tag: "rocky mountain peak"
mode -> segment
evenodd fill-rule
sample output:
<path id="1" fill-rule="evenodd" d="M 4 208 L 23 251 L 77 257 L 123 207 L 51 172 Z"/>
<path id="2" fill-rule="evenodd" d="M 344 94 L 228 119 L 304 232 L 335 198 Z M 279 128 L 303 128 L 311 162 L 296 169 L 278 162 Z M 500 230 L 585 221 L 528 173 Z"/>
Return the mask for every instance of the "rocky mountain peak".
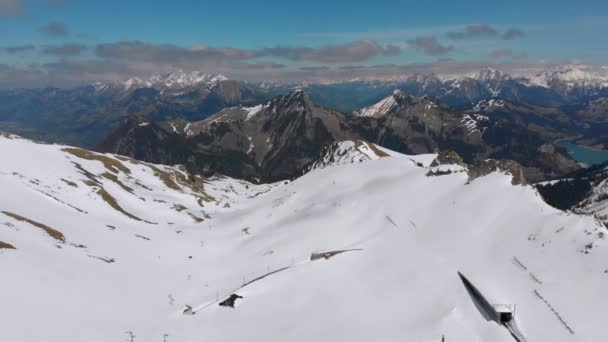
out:
<path id="1" fill-rule="evenodd" d="M 391 95 L 381 100 L 375 104 L 371 106 L 363 108 L 355 112 L 355 115 L 366 117 L 371 117 L 378 118 L 384 116 L 392 111 L 398 107 L 410 104 L 414 102 L 414 97 L 399 89 L 395 89 Z"/>
<path id="2" fill-rule="evenodd" d="M 418 83 L 423 85 L 423 87 L 439 84 L 441 83 L 441 81 L 436 75 L 432 73 L 428 74 L 416 73 L 406 79 L 406 82 L 411 83 Z"/>
<path id="3" fill-rule="evenodd" d="M 497 80 L 509 80 L 513 78 L 509 75 L 501 71 L 488 67 L 483 69 L 479 72 L 479 73 L 474 76 L 475 79 L 482 82 L 485 82 Z"/>
<path id="4" fill-rule="evenodd" d="M 271 100 L 267 105 L 273 113 L 284 111 L 294 111 L 301 112 L 307 109 L 311 109 L 314 105 L 308 93 L 307 93 L 302 89 L 298 88 L 291 91 L 285 95 L 276 97 Z"/>

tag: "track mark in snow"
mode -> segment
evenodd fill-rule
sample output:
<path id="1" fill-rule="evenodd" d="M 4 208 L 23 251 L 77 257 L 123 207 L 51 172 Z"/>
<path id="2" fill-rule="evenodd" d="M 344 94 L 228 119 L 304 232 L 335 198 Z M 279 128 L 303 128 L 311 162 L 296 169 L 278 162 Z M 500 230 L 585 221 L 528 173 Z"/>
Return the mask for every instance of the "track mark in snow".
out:
<path id="1" fill-rule="evenodd" d="M 53 199 L 58 202 L 67 206 L 81 213 L 88 214 L 88 212 L 70 204 L 63 201 L 54 196 L 47 193 L 43 191 L 36 189 L 35 190 Z"/>
<path id="2" fill-rule="evenodd" d="M 529 275 L 532 280 L 537 283 L 541 285 L 544 283 L 537 277 L 532 273 L 530 271 Z"/>
<path id="3" fill-rule="evenodd" d="M 546 304 L 546 305 L 556 317 L 563 326 L 574 336 L 574 332 L 571 328 L 564 320 L 553 306 L 549 303 L 547 299 L 542 296 L 538 291 L 539 290 L 534 290 L 534 293 L 536 296 L 538 298 Z"/>
<path id="4" fill-rule="evenodd" d="M 527 271 L 528 269 L 518 258 L 514 257 L 513 256 L 513 261 L 514 265 L 515 265 L 519 268 L 524 271 Z"/>
<path id="5" fill-rule="evenodd" d="M 386 218 L 392 225 L 398 228 L 400 227 L 393 221 L 395 220 L 392 220 L 390 216 L 387 215 Z"/>
<path id="6" fill-rule="evenodd" d="M 92 255 L 88 254 L 87 255 L 88 257 L 100 260 L 106 263 L 110 264 L 115 262 L 115 259 L 113 258 L 106 258 Z"/>
<path id="7" fill-rule="evenodd" d="M 149 241 L 151 240 L 151 239 L 142 235 L 136 234 L 135 233 L 135 237 Z"/>

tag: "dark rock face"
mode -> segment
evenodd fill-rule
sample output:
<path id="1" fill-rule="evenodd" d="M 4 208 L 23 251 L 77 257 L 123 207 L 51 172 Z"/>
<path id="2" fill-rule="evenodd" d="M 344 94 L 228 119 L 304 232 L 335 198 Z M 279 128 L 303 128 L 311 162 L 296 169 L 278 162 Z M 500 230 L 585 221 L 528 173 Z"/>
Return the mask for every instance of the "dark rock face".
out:
<path id="1" fill-rule="evenodd" d="M 164 164 L 183 164 L 193 172 L 205 173 L 218 172 L 230 176 L 258 181 L 268 182 L 287 179 L 300 175 L 302 171 L 312 160 L 320 155 L 323 147 L 332 142 L 343 139 L 338 122 L 344 122 L 345 114 L 315 106 L 304 92 L 293 92 L 287 95 L 275 98 L 263 106 L 259 106 L 254 109 L 234 108 L 225 109 L 209 119 L 189 124 L 185 134 L 174 133 L 155 123 L 127 123 L 128 127 L 122 127 L 96 148 L 100 151 L 116 153 Z"/>
<path id="2" fill-rule="evenodd" d="M 522 164 L 523 172 L 533 181 L 550 175 L 567 173 L 576 169 L 576 163 L 560 150 L 552 149 L 540 135 L 520 125 L 457 111 L 430 97 L 416 97 L 397 91 L 380 106 L 350 114 L 317 106 L 304 91 L 294 91 L 286 95 L 276 97 L 264 104 L 253 107 L 235 107 L 225 109 L 205 120 L 191 123 L 174 121 L 162 124 L 148 123 L 131 120 L 98 146 L 97 150 L 121 154 L 138 159 L 165 164 L 184 164 L 191 172 L 207 174 L 216 172 L 234 177 L 263 182 L 269 182 L 298 177 L 312 163 L 320 157 L 327 146 L 337 141 L 348 140 L 364 140 L 400 152 L 412 154 L 435 153 L 444 150 L 453 150 L 458 153 L 460 160 L 449 153 L 441 153 L 439 163 L 476 164 L 490 158 L 515 160 Z M 513 171 L 521 180 L 519 169 L 516 173 L 512 164 L 495 165 Z M 487 164 L 479 172 L 493 167 Z"/>
<path id="3" fill-rule="evenodd" d="M 436 167 L 440 165 L 458 165 L 463 167 L 466 169 L 469 176 L 469 182 L 473 181 L 477 178 L 485 176 L 494 172 L 506 172 L 512 176 L 512 185 L 522 185 L 527 183 L 524 174 L 524 168 L 516 161 L 504 159 L 502 160 L 487 159 L 479 161 L 473 164 L 467 164 L 459 154 L 451 149 L 440 153 L 431 164 L 431 167 Z M 429 172 L 429 175 L 441 175 L 441 171 Z M 452 173 L 448 171 L 446 174 Z"/>
<path id="4" fill-rule="evenodd" d="M 608 148 L 608 96 L 581 103 L 574 104 L 566 107 L 572 114 L 575 119 L 576 123 L 575 127 L 577 128 L 575 141 L 580 144 L 592 146 L 605 149 Z"/>
<path id="5" fill-rule="evenodd" d="M 452 150 L 445 150 L 440 152 L 433 162 L 431 164 L 432 168 L 440 165 L 454 165 L 467 166 L 467 165 L 461 156 L 456 152 Z"/>
<path id="6" fill-rule="evenodd" d="M 396 91 L 388 98 L 383 100 L 385 104 L 382 110 L 375 112 L 369 108 L 359 111 L 355 118 L 349 118 L 350 131 L 361 136 L 361 139 L 372 142 L 395 151 L 412 154 L 434 153 L 454 145 L 461 145 L 463 150 L 478 151 L 481 140 L 481 132 L 472 127 L 469 129 L 464 123 L 465 118 L 463 113 L 457 111 L 429 96 L 415 97 L 400 91 Z"/>
<path id="7" fill-rule="evenodd" d="M 608 218 L 603 211 L 608 207 L 608 163 L 593 166 L 585 169 L 581 169 L 571 174 L 565 175 L 562 179 L 551 182 L 536 184 L 536 188 L 547 203 L 552 206 L 562 210 L 572 210 L 587 214 L 592 214 L 602 221 L 607 228 L 608 226 Z"/>
<path id="8" fill-rule="evenodd" d="M 218 304 L 219 306 L 226 307 L 235 308 L 236 301 L 243 298 L 244 297 L 237 294 L 231 294 L 230 297 L 223 301 Z"/>
<path id="9" fill-rule="evenodd" d="M 475 179 L 489 174 L 498 171 L 506 172 L 512 176 L 512 185 L 521 185 L 526 184 L 526 180 L 524 176 L 524 170 L 520 164 L 512 160 L 496 160 L 488 159 L 469 167 L 469 180 L 472 181 Z"/>

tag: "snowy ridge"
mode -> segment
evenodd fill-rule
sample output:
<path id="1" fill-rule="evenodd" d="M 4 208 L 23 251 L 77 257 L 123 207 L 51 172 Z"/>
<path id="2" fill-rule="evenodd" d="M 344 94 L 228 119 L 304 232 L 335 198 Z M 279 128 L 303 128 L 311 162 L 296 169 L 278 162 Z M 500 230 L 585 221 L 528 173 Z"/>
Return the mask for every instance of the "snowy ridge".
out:
<path id="1" fill-rule="evenodd" d="M 164 89 L 180 89 L 193 86 L 201 85 L 201 84 L 211 88 L 215 86 L 220 82 L 228 80 L 224 75 L 211 75 L 203 73 L 199 71 L 194 71 L 189 73 L 179 70 L 169 74 L 163 75 L 157 74 L 153 75 L 147 79 L 143 79 L 135 77 L 128 80 L 123 83 L 123 86 L 125 90 L 142 87 L 154 87 Z"/>
<path id="2" fill-rule="evenodd" d="M 265 108 L 268 106 L 266 105 L 256 105 L 258 106 L 250 107 L 244 107 L 243 109 L 247 112 L 245 120 L 246 121 L 252 118 L 260 112 Z"/>
<path id="3" fill-rule="evenodd" d="M 567 66 L 562 69 L 551 71 L 546 71 L 539 73 L 532 77 L 530 77 L 528 84 L 544 87 L 551 87 L 552 82 L 561 82 L 565 84 L 569 87 L 581 86 L 584 87 L 608 87 L 608 75 L 604 74 L 590 72 L 588 67 L 582 66 Z"/>
<path id="4" fill-rule="evenodd" d="M 511 76 L 501 71 L 491 68 L 487 68 L 483 69 L 478 73 L 473 76 L 473 78 L 479 81 L 483 82 L 487 82 L 499 80 L 511 80 L 512 78 Z"/>
<path id="5" fill-rule="evenodd" d="M 405 156 L 395 153 L 383 158 L 316 169 L 293 181 L 270 185 L 255 185 L 223 177 L 207 179 L 189 175 L 177 168 L 142 163 L 110 155 L 98 155 L 57 145 L 42 145 L 18 138 L 1 137 L 0 189 L 0 240 L 16 249 L 0 248 L 0 267 L 3 271 L 0 291 L 4 295 L 0 313 L 3 340 L 19 342 L 25 341 L 102 342 L 127 340 L 132 333 L 137 341 L 274 341 L 288 336 L 289 341 L 440 341 L 443 335 L 448 342 L 513 342 L 513 338 L 505 327 L 483 317 L 457 274 L 465 273 L 492 303 L 516 305 L 515 321 L 528 341 L 605 341 L 608 337 L 602 323 L 608 312 L 606 264 L 608 248 L 603 229 L 592 217 L 567 214 L 547 206 L 531 186 L 512 186 L 510 176 L 496 172 L 469 182 L 466 173 L 457 172 L 438 177 L 428 177 L 428 156 Z M 99 189 L 104 189 L 125 212 L 115 209 Z M 64 240 L 53 237 L 42 225 L 61 233 Z M 235 297 L 234 308 L 218 304 Z M 371 157 L 370 146 L 360 148 L 360 152 Z M 337 146 L 344 151 L 355 143 Z"/>
<path id="6" fill-rule="evenodd" d="M 379 159 L 384 157 L 388 157 L 393 152 L 373 144 L 362 141 L 340 141 L 326 147 L 320 159 L 314 162 L 307 170 L 312 170 L 341 165 L 345 165 Z"/>
<path id="7" fill-rule="evenodd" d="M 381 117 L 385 115 L 393 109 L 397 104 L 397 97 L 398 97 L 404 94 L 399 90 L 395 90 L 392 95 L 383 99 L 377 103 L 371 106 L 367 107 L 355 112 L 354 114 L 359 116 L 368 117 L 372 117 L 376 118 Z"/>

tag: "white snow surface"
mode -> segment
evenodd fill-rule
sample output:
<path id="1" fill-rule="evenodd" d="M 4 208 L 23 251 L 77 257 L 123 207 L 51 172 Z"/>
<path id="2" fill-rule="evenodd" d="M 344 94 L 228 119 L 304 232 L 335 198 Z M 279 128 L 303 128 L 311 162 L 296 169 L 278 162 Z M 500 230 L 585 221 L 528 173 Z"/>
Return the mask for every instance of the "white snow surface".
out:
<path id="1" fill-rule="evenodd" d="M 366 117 L 381 117 L 385 115 L 396 105 L 397 105 L 396 96 L 399 96 L 401 92 L 399 90 L 395 90 L 393 94 L 383 99 L 377 103 L 371 106 L 363 108 L 355 112 L 355 115 Z"/>
<path id="2" fill-rule="evenodd" d="M 246 111 L 246 117 L 245 119 L 246 121 L 252 118 L 266 107 L 265 106 L 261 104 L 256 106 L 250 107 L 246 107 L 242 108 Z"/>
<path id="3" fill-rule="evenodd" d="M 510 176 L 498 172 L 469 182 L 465 171 L 429 178 L 427 166 L 433 156 L 406 156 L 394 153 L 389 157 L 317 169 L 291 182 L 269 185 L 256 185 L 224 177 L 205 180 L 202 207 L 196 199 L 201 193 L 180 184 L 177 190 L 167 186 L 154 168 L 169 174 L 175 182 L 180 169 L 122 160 L 129 172 L 108 169 L 98 160 L 87 160 L 62 150 L 66 146 L 38 144 L 12 136 L 0 137 L 0 211 L 15 213 L 63 232 L 66 242 L 58 241 L 31 224 L 0 213 L 0 240 L 17 248 L 0 250 L 0 315 L 2 341 L 29 341 L 96 342 L 128 341 L 127 331 L 135 335 L 134 341 L 176 341 L 429 341 L 468 342 L 514 342 L 505 328 L 481 316 L 456 273 L 460 270 L 496 304 L 515 304 L 517 325 L 529 341 L 607 341 L 608 335 L 603 323 L 608 313 L 608 274 L 608 250 L 599 233 L 605 231 L 592 217 L 564 213 L 546 205 L 531 186 L 512 186 Z M 113 173 L 132 193 L 107 178 L 99 178 L 100 186 L 88 186 L 73 162 L 94 175 Z M 154 224 L 133 220 L 104 202 L 96 192 L 102 186 L 125 211 Z M 310 261 L 311 253 L 360 248 L 317 261 Z M 234 292 L 242 297 L 234 309 L 217 305 Z M 243 287 L 244 283 L 283 267 L 289 267 Z M 196 315 L 183 315 L 186 304 L 194 308 Z M 196 223 L 189 214 L 205 219 Z M 110 264 L 94 257 L 115 260 Z"/>

